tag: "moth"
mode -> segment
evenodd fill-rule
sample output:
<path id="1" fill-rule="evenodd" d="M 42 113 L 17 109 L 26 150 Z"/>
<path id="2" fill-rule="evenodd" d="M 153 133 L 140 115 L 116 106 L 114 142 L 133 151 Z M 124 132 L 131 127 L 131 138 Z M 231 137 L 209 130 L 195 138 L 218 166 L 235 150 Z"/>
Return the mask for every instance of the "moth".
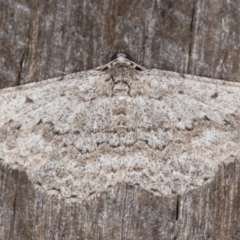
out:
<path id="1" fill-rule="evenodd" d="M 107 64 L 95 69 L 65 76 L 63 80 L 57 78 L 13 88 L 4 89 L 0 90 L 0 162 L 13 168 L 23 169 L 34 184 L 48 194 L 53 194 L 65 198 L 73 198 L 84 199 L 95 195 L 120 182 L 139 185 L 147 191 L 160 195 L 178 194 L 196 187 L 214 178 L 216 171 L 221 163 L 235 161 L 240 155 L 239 147 L 240 143 L 240 84 L 231 82 L 188 75 L 154 69 L 146 69 L 130 60 L 123 54 L 119 54 L 116 59 Z"/>

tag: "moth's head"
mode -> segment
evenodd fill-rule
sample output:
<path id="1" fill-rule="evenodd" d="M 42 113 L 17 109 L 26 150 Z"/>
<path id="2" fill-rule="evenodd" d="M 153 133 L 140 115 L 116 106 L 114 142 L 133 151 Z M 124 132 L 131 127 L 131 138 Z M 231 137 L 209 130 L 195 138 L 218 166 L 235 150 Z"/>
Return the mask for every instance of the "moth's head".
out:
<path id="1" fill-rule="evenodd" d="M 128 59 L 131 61 L 133 61 L 132 57 L 127 53 L 122 51 L 120 52 L 118 52 L 114 54 L 111 58 L 111 61 L 113 61 L 113 60 L 118 58 L 121 57 Z"/>
<path id="2" fill-rule="evenodd" d="M 122 58 L 120 57 L 127 58 L 126 54 L 124 53 L 118 53 L 117 56 L 117 58 Z"/>

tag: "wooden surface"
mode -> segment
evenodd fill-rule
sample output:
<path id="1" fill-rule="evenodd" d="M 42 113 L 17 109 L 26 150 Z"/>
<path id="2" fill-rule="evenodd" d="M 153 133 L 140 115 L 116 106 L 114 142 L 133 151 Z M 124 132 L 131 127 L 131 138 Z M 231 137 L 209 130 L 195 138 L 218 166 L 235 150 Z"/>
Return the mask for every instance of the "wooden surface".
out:
<path id="1" fill-rule="evenodd" d="M 51 149 L 51 144 L 42 146 L 33 141 L 38 141 L 38 132 L 45 131 L 46 143 L 53 141 L 58 147 L 59 124 L 39 121 L 37 126 L 33 124 L 25 138 L 19 138 L 24 132 L 20 125 L 28 126 L 29 114 L 33 117 L 36 111 L 44 109 L 53 119 L 56 107 L 64 115 L 66 108 L 60 102 L 48 109 L 55 97 L 59 100 L 66 90 L 74 86 L 70 92 L 80 101 L 78 89 L 80 79 L 87 81 L 85 72 L 75 75 L 14 89 L 0 90 L 1 119 L 0 142 L 0 239 L 111 239 L 175 239 L 197 239 L 236 240 L 240 239 L 240 173 L 238 149 L 231 148 L 231 144 L 239 145 L 239 110 L 233 112 L 239 99 L 239 87 L 212 79 L 208 80 L 199 77 L 201 83 L 207 82 L 205 87 L 198 85 L 201 92 L 197 99 L 192 96 L 181 105 L 187 119 L 202 102 L 209 115 L 201 120 L 206 131 L 211 128 L 226 132 L 230 135 L 220 135 L 217 144 L 206 139 L 201 143 L 213 145 L 210 149 L 206 147 L 200 152 L 204 155 L 209 153 L 207 164 L 195 160 L 190 163 L 184 160 L 180 165 L 177 155 L 175 174 L 183 173 L 180 178 L 174 179 L 175 175 L 170 172 L 164 176 L 165 184 L 157 184 L 151 189 L 152 183 L 157 182 L 158 178 L 151 179 L 151 174 L 142 170 L 151 169 L 150 165 L 142 165 L 139 169 L 140 178 L 138 180 L 125 172 L 128 181 L 115 181 L 112 185 L 103 178 L 103 185 L 93 185 L 94 191 L 71 192 L 71 188 L 75 190 L 80 186 L 73 185 L 74 181 L 61 182 L 62 176 L 68 170 L 75 171 L 70 161 L 47 165 L 57 153 L 43 155 Z M 109 62 L 112 55 L 121 50 L 130 54 L 134 61 L 150 69 L 154 68 L 232 81 L 239 81 L 240 33 L 239 2 L 235 0 L 229 1 L 208 0 L 126 1 L 108 0 L 104 1 L 92 0 L 53 1 L 27 0 L 16 1 L 0 0 L 0 88 L 15 86 L 61 76 L 55 69 L 66 72 L 77 72 L 90 69 Z M 177 79 L 183 81 L 197 78 L 174 73 L 165 73 L 168 77 L 167 82 L 175 82 L 169 89 L 183 95 L 182 87 L 175 83 Z M 184 134 L 197 134 L 189 121 L 177 126 Z M 172 118 L 170 125 L 179 119 L 174 115 L 176 102 L 172 105 L 168 101 L 171 114 L 162 116 Z M 144 139 L 145 149 L 155 142 Z M 121 168 L 112 172 L 123 173 L 127 166 L 123 164 Z M 91 78 L 101 82 L 99 72 Z M 162 92 L 171 98 L 170 93 L 163 86 Z M 192 149 L 189 140 L 181 145 Z M 159 161 L 163 170 L 169 167 Z M 162 73 L 157 71 L 159 75 L 154 77 L 162 79 Z M 41 164 L 33 160 L 38 156 Z M 102 173 L 96 168 L 92 168 L 95 172 Z M 59 176 L 58 181 L 54 181 L 54 176 Z M 78 144 L 78 151 L 84 153 Z M 216 163 L 211 170 L 213 159 Z M 109 171 L 105 163 L 104 171 Z M 182 99 L 177 98 L 179 103 L 183 103 Z M 186 103 L 191 105 L 190 112 Z M 76 85 L 70 84 L 75 79 Z M 189 177 L 185 183 L 184 176 Z M 77 174 L 80 180 L 82 174 Z"/>
<path id="2" fill-rule="evenodd" d="M 91 0 L 80 1 L 76 0 L 66 1 L 62 0 L 52 1 L 26 0 L 16 1 L 0 0 L 0 87 L 16 86 L 30 82 L 39 81 L 58 76 L 54 69 L 67 72 L 76 72 L 93 68 L 109 61 L 112 55 L 122 49 L 130 54 L 136 62 L 148 68 L 155 68 L 233 81 L 239 81 L 240 68 L 239 64 L 240 60 L 239 0 L 224 1 L 214 0 L 184 0 L 126 1 L 109 0 L 105 1 Z"/>

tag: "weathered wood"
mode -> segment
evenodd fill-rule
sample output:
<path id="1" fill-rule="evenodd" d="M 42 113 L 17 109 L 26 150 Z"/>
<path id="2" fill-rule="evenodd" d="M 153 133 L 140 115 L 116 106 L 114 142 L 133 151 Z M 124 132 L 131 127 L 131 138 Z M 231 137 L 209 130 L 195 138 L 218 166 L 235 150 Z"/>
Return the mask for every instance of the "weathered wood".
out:
<path id="1" fill-rule="evenodd" d="M 157 70 L 138 71 L 126 61 L 118 61 L 105 72 L 93 70 L 20 87 L 0 90 L 0 157 L 1 161 L 0 190 L 0 237 L 6 239 L 167 239 L 240 239 L 240 167 L 239 163 L 240 125 L 240 84 Z"/>
<path id="2" fill-rule="evenodd" d="M 239 4 L 238 0 L 225 1 L 211 0 L 188 0 L 124 1 L 112 0 L 102 1 L 96 0 L 68 1 L 62 0 L 52 1 L 0 0 L 0 88 L 51 78 L 59 75 L 54 69 L 67 72 L 76 72 L 93 68 L 108 61 L 113 54 L 122 49 L 130 54 L 136 62 L 149 68 L 155 68 L 234 81 L 239 81 L 240 69 L 239 65 L 240 59 Z"/>

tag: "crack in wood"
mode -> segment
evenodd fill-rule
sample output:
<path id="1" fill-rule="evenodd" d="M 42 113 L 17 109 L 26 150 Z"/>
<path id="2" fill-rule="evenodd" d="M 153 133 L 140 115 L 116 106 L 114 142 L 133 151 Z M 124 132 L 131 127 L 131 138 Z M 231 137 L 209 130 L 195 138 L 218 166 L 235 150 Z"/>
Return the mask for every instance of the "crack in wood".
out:
<path id="1" fill-rule="evenodd" d="M 194 32 L 195 24 L 194 26 L 196 11 L 197 11 L 196 8 L 196 1 L 194 1 L 193 5 L 192 14 L 190 26 L 190 36 L 191 34 L 189 46 L 188 60 L 187 73 L 190 74 L 191 60 L 193 50 L 194 40 Z"/>

